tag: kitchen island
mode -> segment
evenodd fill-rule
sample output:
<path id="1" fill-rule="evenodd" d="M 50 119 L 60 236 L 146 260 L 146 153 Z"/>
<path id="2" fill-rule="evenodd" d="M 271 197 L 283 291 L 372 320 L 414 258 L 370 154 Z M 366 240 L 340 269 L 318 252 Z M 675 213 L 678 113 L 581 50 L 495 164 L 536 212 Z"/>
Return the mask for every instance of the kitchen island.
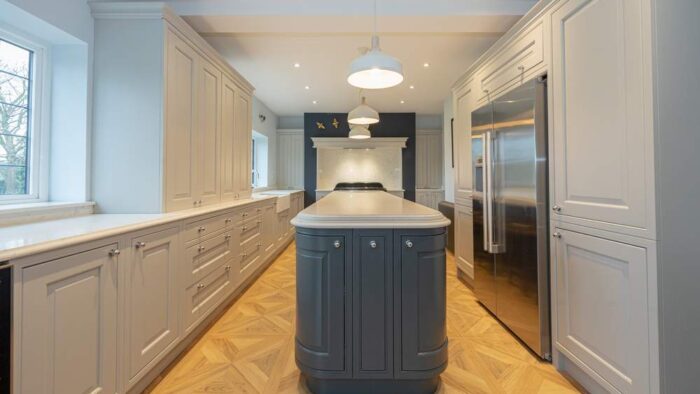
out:
<path id="1" fill-rule="evenodd" d="M 450 222 L 439 212 L 381 191 L 335 191 L 298 214 L 292 221 L 297 233 L 297 283 L 296 362 L 313 393 L 433 393 L 439 384 L 439 375 L 447 366 L 445 263 L 445 231 Z"/>

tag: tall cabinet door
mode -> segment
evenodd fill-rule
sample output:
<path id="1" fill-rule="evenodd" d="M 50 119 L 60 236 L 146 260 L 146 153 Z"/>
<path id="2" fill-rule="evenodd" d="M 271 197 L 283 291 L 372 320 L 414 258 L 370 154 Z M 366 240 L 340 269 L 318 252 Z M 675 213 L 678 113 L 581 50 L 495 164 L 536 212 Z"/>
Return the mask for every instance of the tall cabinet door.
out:
<path id="1" fill-rule="evenodd" d="M 338 373 L 350 371 L 348 362 L 350 354 L 345 352 L 345 344 L 349 342 L 349 331 L 346 326 L 347 315 L 350 311 L 350 300 L 345 296 L 351 283 L 350 270 L 351 264 L 347 261 L 346 242 L 351 237 L 347 235 L 311 236 L 300 233 L 297 237 L 297 282 L 306 285 L 297 287 L 296 360 L 305 367 Z"/>
<path id="2" fill-rule="evenodd" d="M 650 351 L 656 338 L 649 334 L 653 331 L 649 324 L 654 324 L 656 313 L 650 306 L 649 300 L 655 298 L 650 293 L 649 281 L 654 271 L 654 251 L 649 248 L 601 238 L 595 236 L 557 228 L 554 233 L 556 256 L 555 270 L 556 280 L 555 298 L 557 307 L 556 320 L 558 334 L 555 339 L 557 348 L 569 358 L 591 370 L 602 379 L 608 390 L 626 393 L 650 393 L 653 367 Z"/>
<path id="3" fill-rule="evenodd" d="M 564 216 L 597 221 L 609 225 L 646 231 L 653 230 L 653 174 L 651 104 L 650 45 L 642 34 L 645 30 L 644 1 L 634 0 L 568 0 L 552 13 L 552 75 L 553 101 L 551 105 L 553 120 L 555 212 L 559 211 Z"/>
<path id="4" fill-rule="evenodd" d="M 220 201 L 220 171 L 219 167 L 220 141 L 221 81 L 222 76 L 220 71 L 206 60 L 199 57 L 197 78 L 199 91 L 197 105 L 198 124 L 197 135 L 197 152 L 196 171 L 197 175 L 196 182 L 202 204 L 216 203 Z"/>
<path id="5" fill-rule="evenodd" d="M 197 55 L 191 47 L 182 40 L 172 31 L 168 30 L 166 38 L 167 42 L 165 90 L 165 146 L 164 169 L 165 174 L 164 195 L 165 211 L 172 211 L 194 207 L 198 197 L 195 184 L 197 176 L 195 172 L 197 137 L 197 126 L 195 101 L 197 66 Z"/>
<path id="6" fill-rule="evenodd" d="M 471 115 L 473 98 L 472 85 L 468 84 L 456 92 L 454 98 L 453 148 L 455 160 L 454 164 L 455 168 L 455 198 L 467 199 L 471 197 L 472 187 L 471 144 Z"/>
<path id="7" fill-rule="evenodd" d="M 117 257 L 112 251 L 118 247 L 114 244 L 22 269 L 21 392 L 26 393 L 116 393 L 117 349 Z"/>
<path id="8" fill-rule="evenodd" d="M 151 234 L 140 236 L 132 240 L 132 258 L 129 263 L 125 293 L 126 297 L 127 355 L 129 380 L 132 384 L 148 364 L 163 354 L 178 337 L 178 300 L 177 283 L 178 257 L 178 228 L 172 228 Z"/>
<path id="9" fill-rule="evenodd" d="M 458 203 L 454 205 L 455 253 L 456 263 L 459 269 L 463 271 L 469 278 L 474 279 L 474 251 L 473 216 L 471 206 L 463 205 Z"/>
<path id="10" fill-rule="evenodd" d="M 395 368 L 398 375 L 420 371 L 433 370 L 446 367 L 447 361 L 446 312 L 446 295 L 445 234 L 417 236 L 399 233 L 395 237 L 399 267 L 395 268 L 395 301 L 397 314 L 395 326 L 395 347 L 400 350 L 400 361 Z"/>
<path id="11" fill-rule="evenodd" d="M 251 121 L 252 111 L 252 105 L 250 96 L 240 92 L 236 97 L 235 111 L 236 115 L 234 121 L 236 132 L 235 144 L 236 144 L 237 159 L 233 159 L 236 165 L 237 192 L 240 198 L 247 198 L 251 194 L 252 166 L 252 125 Z"/>
<path id="12" fill-rule="evenodd" d="M 235 106 L 237 90 L 232 80 L 224 74 L 223 76 L 221 98 L 221 134 L 220 159 L 221 165 L 220 169 L 221 173 L 221 201 L 228 201 L 236 199 L 236 183 L 235 162 L 236 158 L 235 123 Z"/>

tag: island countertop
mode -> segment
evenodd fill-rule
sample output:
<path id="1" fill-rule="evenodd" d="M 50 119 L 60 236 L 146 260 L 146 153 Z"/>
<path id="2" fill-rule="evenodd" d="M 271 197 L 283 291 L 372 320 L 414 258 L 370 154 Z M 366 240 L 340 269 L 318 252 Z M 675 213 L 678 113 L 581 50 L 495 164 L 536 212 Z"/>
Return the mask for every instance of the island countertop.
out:
<path id="1" fill-rule="evenodd" d="M 421 229 L 447 227 L 451 222 L 437 211 L 382 191 L 334 191 L 299 213 L 291 222 L 296 227 L 321 229 L 326 228 L 344 229 L 353 228 L 380 228 L 387 229 L 408 228 Z"/>

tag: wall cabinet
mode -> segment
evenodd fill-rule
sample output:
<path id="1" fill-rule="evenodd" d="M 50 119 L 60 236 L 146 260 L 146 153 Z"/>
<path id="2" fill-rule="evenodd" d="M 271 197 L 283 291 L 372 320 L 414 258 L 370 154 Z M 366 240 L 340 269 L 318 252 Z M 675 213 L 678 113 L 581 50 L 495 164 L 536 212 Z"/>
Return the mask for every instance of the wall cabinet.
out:
<path id="1" fill-rule="evenodd" d="M 95 45 L 93 159 L 93 197 L 99 202 L 98 211 L 105 213 L 158 213 L 198 207 L 236 199 L 250 198 L 251 192 L 252 96 L 253 87 L 243 78 L 203 39 L 185 22 L 166 7 L 155 3 L 135 9 L 127 3 L 91 3 L 95 20 Z M 129 179 L 135 187 L 119 187 L 117 180 Z"/>
<path id="2" fill-rule="evenodd" d="M 135 236 L 131 242 L 131 256 L 128 266 L 124 291 L 126 298 L 126 348 L 128 353 L 126 358 L 129 383 L 133 383 L 141 377 L 145 367 L 155 360 L 160 358 L 175 342 L 179 335 L 177 278 L 179 249 L 178 227 L 174 227 L 156 232 Z"/>
<path id="3" fill-rule="evenodd" d="M 21 276 L 22 290 L 21 323 L 21 370 L 25 372 L 21 374 L 22 393 L 77 393 L 92 392 L 117 393 L 117 294 L 118 290 L 117 271 L 119 257 L 118 245 L 114 243 L 22 269 Z"/>
<path id="4" fill-rule="evenodd" d="M 453 145 L 455 164 L 455 198 L 467 199 L 471 197 L 472 187 L 471 144 L 471 112 L 475 109 L 473 103 L 473 97 L 475 93 L 473 88 L 473 84 L 469 83 L 453 93 L 453 103 L 454 107 L 453 112 L 455 115 L 453 127 Z"/>
<path id="5" fill-rule="evenodd" d="M 595 1 L 587 0 L 570 0 L 561 2 L 552 14 L 552 102 L 549 106 L 553 123 L 554 199 L 555 215 L 593 221 L 590 225 L 600 224 L 605 228 L 645 236 L 653 235 L 654 188 L 651 120 L 647 112 L 651 112 L 651 82 L 644 68 L 649 66 L 647 44 L 643 42 L 642 19 L 643 2 L 636 0 Z"/>
<path id="6" fill-rule="evenodd" d="M 630 244 L 629 240 L 617 241 L 556 227 L 554 234 L 555 238 L 556 285 L 555 292 L 557 309 L 556 313 L 558 334 L 556 340 L 556 347 L 602 377 L 600 383 L 610 390 L 628 393 L 651 393 L 650 362 L 650 325 L 655 323 L 651 320 L 656 314 L 650 310 L 650 273 L 655 271 L 655 258 L 653 247 Z"/>

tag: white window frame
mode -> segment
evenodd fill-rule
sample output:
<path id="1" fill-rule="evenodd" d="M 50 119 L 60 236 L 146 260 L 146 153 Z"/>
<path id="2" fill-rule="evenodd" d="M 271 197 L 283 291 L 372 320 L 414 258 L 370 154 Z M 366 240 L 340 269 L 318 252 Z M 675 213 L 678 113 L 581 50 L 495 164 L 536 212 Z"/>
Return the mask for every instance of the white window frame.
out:
<path id="1" fill-rule="evenodd" d="M 50 52 L 47 46 L 27 34 L 21 33 L 9 28 L 5 25 L 0 25 L 0 38 L 11 43 L 29 50 L 33 51 L 32 67 L 30 71 L 31 89 L 30 115 L 29 124 L 30 144 L 28 153 L 30 158 L 28 171 L 29 187 L 29 193 L 21 195 L 0 195 L 0 204 L 21 204 L 35 202 L 44 202 L 48 200 L 49 155 L 48 136 L 50 126 L 49 117 L 50 98 L 49 94 L 50 78 L 49 68 L 50 60 Z"/>

